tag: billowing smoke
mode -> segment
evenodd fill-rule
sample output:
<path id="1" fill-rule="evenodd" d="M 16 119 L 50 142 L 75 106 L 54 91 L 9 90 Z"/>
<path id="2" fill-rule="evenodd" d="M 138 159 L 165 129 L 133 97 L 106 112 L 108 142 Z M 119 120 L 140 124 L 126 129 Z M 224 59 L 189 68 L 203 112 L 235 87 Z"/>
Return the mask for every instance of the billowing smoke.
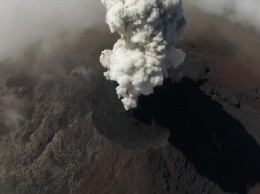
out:
<path id="1" fill-rule="evenodd" d="M 205 11 L 222 16 L 231 20 L 235 22 L 237 22 L 244 25 L 244 26 L 253 28 L 257 31 L 260 32 L 260 11 L 259 13 L 260 1 L 258 0 L 187 0 L 188 4 L 192 4 Z"/>
<path id="2" fill-rule="evenodd" d="M 162 85 L 164 77 L 167 77 L 167 68 L 173 67 L 177 67 L 184 61 L 185 55 L 181 50 L 175 48 L 176 41 L 185 23 L 183 15 L 182 0 L 101 0 L 105 6 L 107 11 L 106 17 L 106 21 L 112 33 L 116 32 L 120 34 L 120 39 L 116 42 L 112 50 L 106 50 L 101 53 L 100 60 L 103 66 L 108 69 L 104 74 L 107 79 L 115 81 L 119 84 L 116 90 L 118 97 L 122 99 L 125 109 L 128 110 L 137 106 L 138 96 L 143 95 L 148 95 L 152 93 L 155 86 Z"/>

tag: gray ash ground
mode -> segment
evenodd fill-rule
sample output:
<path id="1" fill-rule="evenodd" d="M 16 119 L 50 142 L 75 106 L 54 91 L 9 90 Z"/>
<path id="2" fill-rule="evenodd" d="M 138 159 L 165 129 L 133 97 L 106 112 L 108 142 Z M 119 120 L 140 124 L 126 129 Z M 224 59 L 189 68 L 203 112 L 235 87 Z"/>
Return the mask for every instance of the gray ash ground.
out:
<path id="1" fill-rule="evenodd" d="M 1 96 L 16 97 L 8 104 L 1 99 L 0 112 L 8 105 L 22 102 L 21 106 L 14 110 L 23 115 L 15 130 L 0 119 L 1 130 L 0 137 L 0 193 L 7 194 L 49 194 L 53 193 L 106 194 L 167 194 L 174 193 L 187 194 L 258 193 L 257 185 L 260 181 L 260 139 L 259 86 L 257 81 L 248 80 L 247 72 L 237 69 L 232 75 L 225 74 L 227 67 L 219 68 L 220 64 L 228 66 L 234 65 L 227 60 L 235 56 L 228 53 L 225 46 L 219 47 L 219 37 L 210 35 L 199 37 L 184 38 L 179 44 L 187 54 L 185 62 L 178 70 L 172 71 L 162 86 L 155 88 L 154 94 L 140 97 L 138 106 L 135 110 L 125 111 L 115 92 L 116 83 L 105 80 L 98 58 L 100 51 L 112 45 L 114 38 L 97 31 L 92 31 L 81 36 L 77 44 L 64 50 L 64 55 L 70 66 L 66 66 L 66 76 L 56 76 L 55 79 L 40 80 L 35 76 L 30 76 L 25 72 L 1 71 L 1 92 Z M 95 48 L 89 51 L 89 45 L 96 45 L 90 37 L 94 34 L 99 43 Z M 239 90 L 240 79 L 234 81 L 233 75 L 244 78 Z M 215 23 L 228 24 L 218 18 L 212 17 Z M 188 25 L 186 37 L 191 29 L 195 32 L 193 27 Z M 194 18 L 200 20 L 201 13 L 196 13 Z M 223 40 L 223 46 L 228 43 Z"/>

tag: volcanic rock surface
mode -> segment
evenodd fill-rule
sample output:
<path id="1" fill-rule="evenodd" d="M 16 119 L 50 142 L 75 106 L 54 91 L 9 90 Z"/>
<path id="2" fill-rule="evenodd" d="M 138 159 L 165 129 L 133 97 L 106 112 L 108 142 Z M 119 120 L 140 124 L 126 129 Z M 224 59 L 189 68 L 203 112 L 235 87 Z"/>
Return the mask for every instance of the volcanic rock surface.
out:
<path id="1" fill-rule="evenodd" d="M 26 194 L 74 193 L 79 194 L 121 194 L 125 193 L 156 194 L 178 193 L 187 194 L 258 193 L 257 185 L 260 181 L 260 124 L 259 81 L 252 70 L 242 65 L 252 55 L 237 55 L 235 48 L 231 42 L 236 39 L 223 38 L 225 32 L 220 31 L 213 34 L 205 29 L 206 34 L 202 34 L 192 26 L 194 19 L 206 23 L 208 19 L 221 29 L 229 27 L 244 35 L 253 35 L 245 29 L 215 16 L 207 16 L 197 11 L 187 18 L 190 23 L 179 45 L 186 53 L 186 61 L 177 71 L 172 71 L 162 86 L 155 88 L 155 92 L 149 96 L 140 96 L 138 108 L 126 112 L 115 92 L 116 83 L 108 81 L 102 75 L 104 70 L 100 66 L 98 57 L 101 50 L 111 46 L 115 38 L 106 32 L 89 31 L 82 35 L 77 43 L 62 51 L 66 59 L 64 63 L 65 74 L 46 79 L 30 76 L 23 70 L 14 72 L 10 61 L 3 61 L 1 72 L 1 97 L 13 98 L 12 104 L 17 101 L 21 102 L 18 112 L 22 115 L 16 127 L 8 125 L 2 118 L 0 121 L 1 129 L 0 138 L 0 193 L 7 194 L 17 193 Z M 0 111 L 4 110 L 6 98 L 1 98 Z M 99 42 L 93 42 L 90 36 L 95 36 Z M 98 45 L 90 50 L 89 45 Z M 254 38 L 258 40 L 259 36 L 254 33 Z M 259 47 L 260 43 L 256 41 L 254 45 Z M 258 64 L 260 59 L 253 58 Z"/>

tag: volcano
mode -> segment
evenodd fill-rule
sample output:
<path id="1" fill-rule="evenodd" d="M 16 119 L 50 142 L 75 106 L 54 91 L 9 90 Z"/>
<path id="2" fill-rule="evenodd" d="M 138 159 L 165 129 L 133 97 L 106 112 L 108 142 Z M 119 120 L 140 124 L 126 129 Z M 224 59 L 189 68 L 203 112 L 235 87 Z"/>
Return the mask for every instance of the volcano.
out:
<path id="1" fill-rule="evenodd" d="M 48 62 L 61 62 L 64 70 L 60 75 L 46 69 L 48 78 L 29 74 L 23 69 L 17 71 L 17 63 L 33 64 L 34 57 L 34 49 L 29 51 L 25 61 L 14 61 L 10 59 L 1 62 L 1 80 L 6 86 L 1 88 L 0 113 L 8 106 L 9 112 L 15 110 L 11 107 L 18 101 L 23 103 L 18 109 L 22 116 L 15 114 L 18 125 L 10 125 L 5 114 L 0 114 L 0 146 L 1 150 L 0 161 L 0 193 L 5 194 L 48 194 L 55 193 L 64 194 L 68 193 L 83 194 L 131 194 L 135 193 L 146 194 L 166 194 L 171 193 L 190 194 L 259 193 L 260 173 L 260 110 L 259 57 L 257 53 L 260 45 L 259 35 L 252 30 L 245 28 L 216 16 L 196 10 L 188 10 L 186 16 L 188 23 L 183 36 L 177 44 L 186 54 L 186 58 L 180 68 L 169 70 L 169 75 L 162 85 L 155 88 L 154 93 L 147 96 L 140 95 L 137 108 L 126 111 L 114 90 L 119 85 L 115 82 L 107 81 L 103 74 L 105 70 L 100 64 L 99 57 L 102 50 L 110 48 L 118 37 L 110 34 L 106 28 L 89 30 L 80 35 L 75 42 L 62 45 Z M 244 42 L 252 52 L 248 54 L 238 47 L 239 37 L 250 37 L 251 42 Z M 203 33 L 192 25 L 200 21 L 206 26 Z M 219 29 L 226 29 L 212 32 L 211 27 Z M 233 35 L 234 30 L 238 36 Z"/>

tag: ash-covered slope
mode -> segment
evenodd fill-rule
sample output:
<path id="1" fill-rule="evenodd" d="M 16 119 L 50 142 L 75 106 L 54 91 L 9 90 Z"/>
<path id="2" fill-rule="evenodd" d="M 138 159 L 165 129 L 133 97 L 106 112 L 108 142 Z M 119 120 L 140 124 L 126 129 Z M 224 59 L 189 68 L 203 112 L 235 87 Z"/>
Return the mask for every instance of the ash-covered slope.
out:
<path id="1" fill-rule="evenodd" d="M 245 193 L 248 188 L 260 182 L 260 149 L 256 139 L 260 137 L 258 126 L 260 125 L 259 112 L 247 106 L 248 102 L 245 98 L 239 98 L 237 91 L 227 86 L 215 77 L 216 70 L 214 64 L 217 58 L 209 53 L 205 53 L 200 39 L 185 39 L 179 43 L 187 54 L 187 59 L 180 69 L 169 73 L 171 79 L 165 80 L 164 85 L 155 89 L 155 93 L 149 96 L 141 96 L 137 109 L 126 112 L 114 91 L 117 84 L 106 81 L 102 75 L 103 71 L 98 61 L 99 52 L 110 45 L 108 39 L 112 41 L 108 34 L 94 32 L 100 42 L 97 47 L 89 51 L 89 45 L 95 45 L 87 33 L 81 37 L 78 47 L 73 47 L 72 57 L 66 55 L 69 65 L 65 65 L 66 73 L 62 76 L 57 76 L 53 79 L 44 80 L 31 77 L 26 74 L 8 72 L 2 74 L 3 81 L 8 86 L 1 88 L 1 96 L 12 96 L 23 104 L 18 111 L 23 116 L 20 120 L 16 130 L 10 131 L 7 124 L 1 120 L 1 134 L 0 193 L 6 194 L 19 193 L 29 194 L 40 193 L 44 194 L 57 193 L 63 194 L 68 193 L 91 194 L 154 193 L 165 194 L 170 193 L 193 194 L 213 193 L 217 194 L 226 193 Z M 88 39 L 83 46 L 83 39 Z M 83 57 L 87 52 L 89 57 Z M 244 89 L 240 94 L 246 94 Z M 212 46 L 216 43 L 208 42 Z M 4 101 L 1 100 L 1 108 Z M 251 86 L 247 89 L 251 91 Z"/>
<path id="2" fill-rule="evenodd" d="M 87 166 L 91 166 L 95 157 L 99 157 L 99 153 L 109 148 L 107 140 L 96 132 L 91 120 L 91 98 L 92 94 L 90 84 L 85 78 L 77 78 L 72 75 L 66 79 L 57 83 L 50 83 L 47 85 L 35 86 L 38 88 L 31 88 L 27 90 L 19 92 L 19 95 L 26 95 L 27 97 L 25 104 L 27 114 L 26 119 L 23 123 L 23 129 L 20 129 L 18 137 L 13 140 L 17 142 L 17 148 L 10 150 L 7 157 L 2 159 L 1 172 L 1 193 L 63 193 L 63 190 L 67 192 L 79 184 L 80 179 L 84 176 Z"/>

